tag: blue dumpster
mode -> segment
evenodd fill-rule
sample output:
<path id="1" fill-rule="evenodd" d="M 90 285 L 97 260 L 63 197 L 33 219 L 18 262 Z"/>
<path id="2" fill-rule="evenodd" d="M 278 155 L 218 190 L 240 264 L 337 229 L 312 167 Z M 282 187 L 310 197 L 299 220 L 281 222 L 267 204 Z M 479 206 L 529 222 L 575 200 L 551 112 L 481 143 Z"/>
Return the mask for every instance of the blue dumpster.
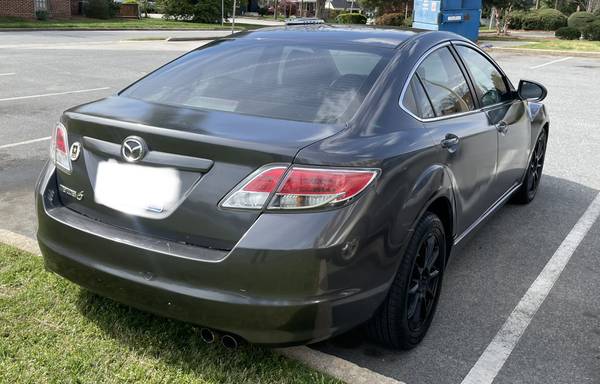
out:
<path id="1" fill-rule="evenodd" d="M 414 0 L 413 22 L 412 26 L 416 28 L 432 30 L 449 31 L 459 34 L 473 41 L 478 40 L 482 4 L 481 0 Z"/>

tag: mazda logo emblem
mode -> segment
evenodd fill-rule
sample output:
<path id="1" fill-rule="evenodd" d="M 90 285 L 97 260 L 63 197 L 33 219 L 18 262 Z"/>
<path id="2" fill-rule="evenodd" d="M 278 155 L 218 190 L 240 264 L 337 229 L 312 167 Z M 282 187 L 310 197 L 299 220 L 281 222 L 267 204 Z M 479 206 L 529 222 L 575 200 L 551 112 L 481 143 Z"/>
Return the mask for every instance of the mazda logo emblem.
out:
<path id="1" fill-rule="evenodd" d="M 145 143 L 142 138 L 132 136 L 125 139 L 122 144 L 121 152 L 123 159 L 129 162 L 135 162 L 141 160 L 145 156 L 146 152 L 146 147 Z"/>

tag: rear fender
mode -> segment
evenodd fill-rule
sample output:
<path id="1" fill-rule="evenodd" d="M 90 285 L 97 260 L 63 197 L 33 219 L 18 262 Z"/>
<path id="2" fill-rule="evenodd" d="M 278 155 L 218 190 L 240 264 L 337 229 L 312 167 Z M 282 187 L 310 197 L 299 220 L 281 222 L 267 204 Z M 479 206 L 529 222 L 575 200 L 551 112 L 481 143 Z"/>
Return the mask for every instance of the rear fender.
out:
<path id="1" fill-rule="evenodd" d="M 448 168 L 440 164 L 436 164 L 427 168 L 417 179 L 406 198 L 399 211 L 392 229 L 392 234 L 404 234 L 402 241 L 402 254 L 403 254 L 419 221 L 429 209 L 434 202 L 440 198 L 445 198 L 450 203 L 451 211 L 451 222 L 453 230 L 457 228 L 453 185 L 454 185 L 452 174 Z M 452 240 L 454 233 L 447 233 L 447 238 Z"/>

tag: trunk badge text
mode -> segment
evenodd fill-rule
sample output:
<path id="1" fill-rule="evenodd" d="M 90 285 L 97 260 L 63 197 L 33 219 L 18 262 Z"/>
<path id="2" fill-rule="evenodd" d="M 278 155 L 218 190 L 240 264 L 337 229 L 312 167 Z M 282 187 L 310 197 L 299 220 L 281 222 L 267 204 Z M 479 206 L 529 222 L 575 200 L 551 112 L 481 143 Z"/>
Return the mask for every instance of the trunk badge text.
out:
<path id="1" fill-rule="evenodd" d="M 122 158 L 128 162 L 135 162 L 141 160 L 145 155 L 147 151 L 147 146 L 143 139 L 139 137 L 134 136 L 130 136 L 125 139 L 122 144 L 121 152 Z"/>
<path id="2" fill-rule="evenodd" d="M 78 158 L 80 154 L 81 150 L 81 144 L 78 142 L 74 142 L 71 147 L 70 150 L 70 157 L 71 161 L 76 161 Z"/>
<path id="3" fill-rule="evenodd" d="M 60 184 L 59 187 L 60 191 L 71 197 L 76 199 L 80 202 L 84 197 L 84 191 L 77 192 L 77 191 Z"/>

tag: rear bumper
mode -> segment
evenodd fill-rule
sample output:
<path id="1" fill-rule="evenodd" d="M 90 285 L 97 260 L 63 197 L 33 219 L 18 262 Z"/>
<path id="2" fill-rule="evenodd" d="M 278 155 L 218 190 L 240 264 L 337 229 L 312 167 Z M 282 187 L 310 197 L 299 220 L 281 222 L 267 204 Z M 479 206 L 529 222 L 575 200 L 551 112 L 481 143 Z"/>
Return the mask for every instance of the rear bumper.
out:
<path id="1" fill-rule="evenodd" d="M 38 239 L 45 261 L 46 268 L 94 292 L 140 309 L 238 335 L 252 343 L 275 345 L 289 345 L 315 342 L 349 329 L 367 320 L 384 298 L 393 275 L 395 262 L 376 252 L 374 244 L 365 243 L 366 226 L 361 224 L 362 206 L 357 204 L 333 211 L 305 214 L 263 214 L 232 250 L 228 252 L 160 241 L 87 218 L 62 206 L 56 193 L 54 169 L 48 165 L 37 186 Z M 350 257 L 341 250 L 351 239 L 359 242 L 359 251 Z"/>

